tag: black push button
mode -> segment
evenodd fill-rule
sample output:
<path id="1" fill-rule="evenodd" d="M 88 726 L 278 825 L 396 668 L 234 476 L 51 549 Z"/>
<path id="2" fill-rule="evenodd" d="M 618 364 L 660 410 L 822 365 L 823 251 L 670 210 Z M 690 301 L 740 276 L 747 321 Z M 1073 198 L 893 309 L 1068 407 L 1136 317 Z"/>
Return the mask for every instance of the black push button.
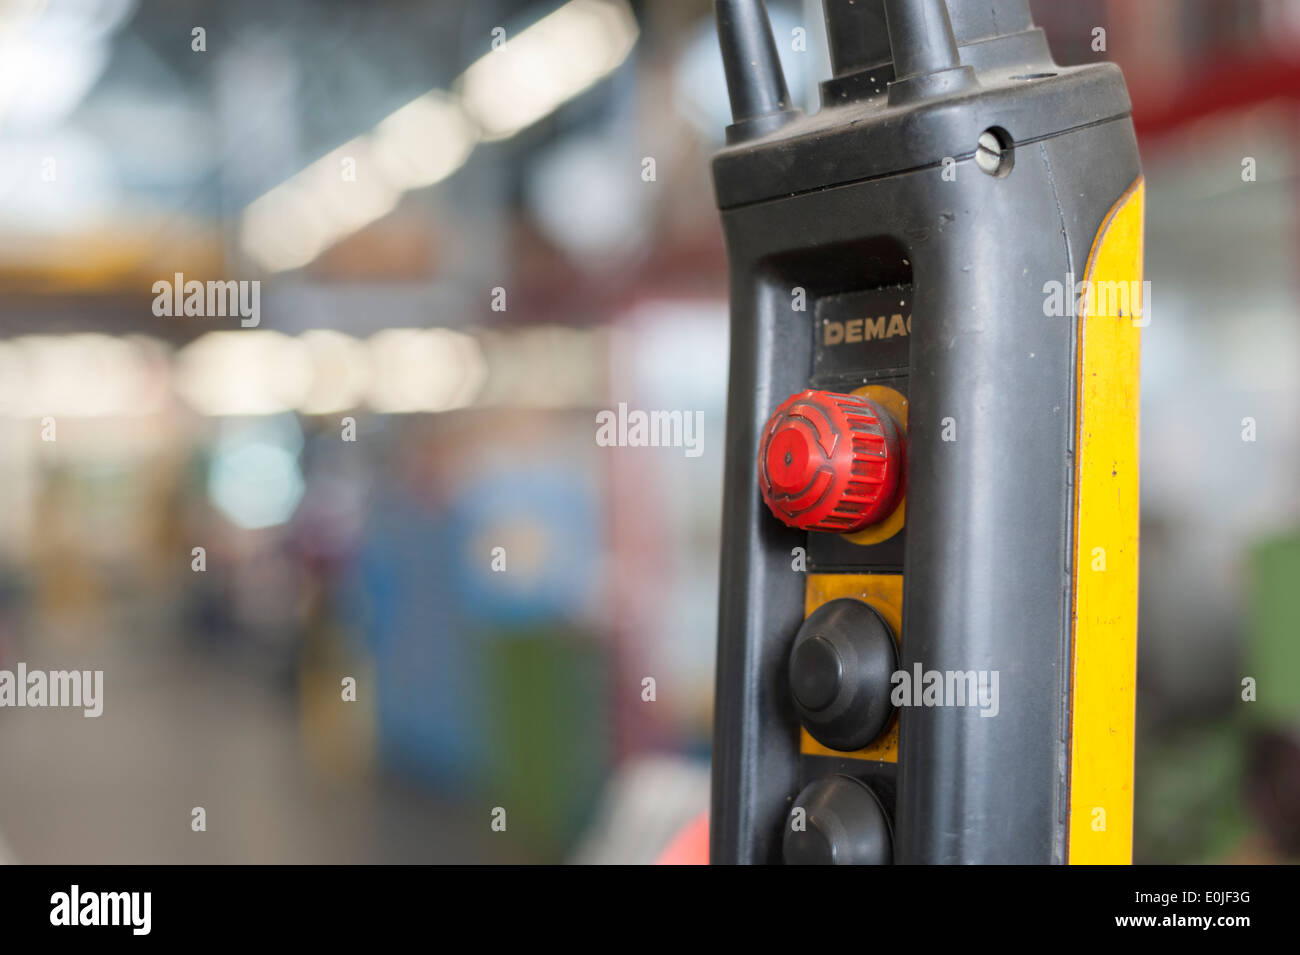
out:
<path id="1" fill-rule="evenodd" d="M 787 820 L 783 843 L 783 855 L 786 865 L 875 865 L 892 864 L 892 834 L 886 814 L 874 794 L 864 782 L 850 776 L 834 775 L 817 779 L 799 794 Z"/>
<path id="2" fill-rule="evenodd" d="M 841 690 L 843 675 L 843 663 L 833 644 L 821 636 L 815 636 L 795 647 L 791 664 L 791 689 L 796 699 L 802 707 L 812 711 L 819 711 L 832 704 Z"/>
<path id="3" fill-rule="evenodd" d="M 828 602 L 808 617 L 800 628 L 791 653 L 789 681 L 799 719 L 815 739 L 833 750 L 852 751 L 868 745 L 884 730 L 892 714 L 891 677 L 898 667 L 897 646 L 890 627 L 873 608 L 858 599 L 844 598 Z"/>

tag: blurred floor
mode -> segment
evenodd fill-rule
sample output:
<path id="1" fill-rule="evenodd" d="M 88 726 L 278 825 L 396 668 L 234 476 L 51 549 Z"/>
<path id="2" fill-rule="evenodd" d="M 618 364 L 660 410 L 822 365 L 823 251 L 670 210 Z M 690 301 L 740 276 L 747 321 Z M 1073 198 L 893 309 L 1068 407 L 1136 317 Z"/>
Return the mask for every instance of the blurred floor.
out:
<path id="1" fill-rule="evenodd" d="M 253 675 L 190 656 L 157 654 L 114 660 L 106 675 L 103 716 L 86 720 L 80 710 L 6 709 L 0 717 L 0 861 L 8 843 L 10 861 L 51 864 L 242 863 L 388 863 L 528 861 L 508 843 L 509 833 L 490 833 L 487 810 L 472 825 L 462 809 L 446 809 L 426 793 L 391 779 L 325 776 L 306 762 L 294 703 Z M 191 810 L 197 805 L 206 808 L 207 832 L 191 832 Z"/>

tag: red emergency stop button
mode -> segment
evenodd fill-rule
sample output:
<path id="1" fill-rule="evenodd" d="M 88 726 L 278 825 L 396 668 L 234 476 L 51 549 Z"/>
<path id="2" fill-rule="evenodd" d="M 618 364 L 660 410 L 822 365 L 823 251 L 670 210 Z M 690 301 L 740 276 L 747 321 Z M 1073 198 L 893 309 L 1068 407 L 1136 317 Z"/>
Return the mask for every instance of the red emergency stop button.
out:
<path id="1" fill-rule="evenodd" d="M 853 533 L 887 517 L 897 502 L 902 481 L 903 452 L 898 425 L 879 404 L 860 396 L 809 390 L 785 400 L 769 420 L 761 438 L 758 459 L 759 486 L 764 499 L 775 516 L 790 527 L 836 533 Z"/>

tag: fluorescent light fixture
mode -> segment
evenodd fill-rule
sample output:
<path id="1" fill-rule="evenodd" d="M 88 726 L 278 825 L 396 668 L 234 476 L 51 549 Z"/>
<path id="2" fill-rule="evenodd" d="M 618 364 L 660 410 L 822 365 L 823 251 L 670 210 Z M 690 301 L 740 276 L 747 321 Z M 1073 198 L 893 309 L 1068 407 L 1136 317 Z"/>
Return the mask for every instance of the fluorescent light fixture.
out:
<path id="1" fill-rule="evenodd" d="M 135 0 L 98 0 L 94 2 L 49 2 L 45 0 L 10 0 L 0 4 L 0 113 L 7 132 L 55 129 L 67 118 L 99 80 L 111 57 L 110 37 L 136 8 Z"/>
<path id="2" fill-rule="evenodd" d="M 463 165 L 480 139 L 503 139 L 534 123 L 612 72 L 625 60 L 639 36 L 635 17 L 625 0 L 572 0 L 473 63 L 457 81 L 458 97 L 435 89 L 399 108 L 367 134 L 355 138 L 256 199 L 243 211 L 239 241 L 245 252 L 270 273 L 305 266 L 333 244 L 390 212 L 405 191 L 427 187 L 448 177 Z M 344 179 L 344 163 L 353 159 L 356 178 Z"/>
<path id="3" fill-rule="evenodd" d="M 268 271 L 280 271 L 305 266 L 333 243 L 389 213 L 396 205 L 402 191 L 389 182 L 375 158 L 370 136 L 356 138 L 315 162 L 250 204 L 245 210 L 241 225 L 241 246 Z M 356 178 L 345 178 L 343 173 L 355 163 Z"/>
<path id="4" fill-rule="evenodd" d="M 528 328 L 485 332 L 482 344 L 489 373 L 476 403 L 482 406 L 538 408 L 566 408 L 597 407 L 607 399 L 607 386 L 603 378 L 610 344 L 605 330 L 546 325 Z"/>
<path id="5" fill-rule="evenodd" d="M 30 380 L 32 373 L 25 350 L 18 344 L 0 340 L 0 418 L 17 418 L 26 416 L 29 412 L 32 385 Z"/>
<path id="6" fill-rule="evenodd" d="M 62 416 L 79 418 L 134 417 L 160 412 L 166 397 L 165 378 L 145 341 L 93 333 L 55 336 L 39 335 L 21 337 L 0 346 L 0 378 L 6 380 L 0 390 L 0 414 L 16 417 Z"/>
<path id="7" fill-rule="evenodd" d="M 318 329 L 304 332 L 299 339 L 308 354 L 312 372 L 310 384 L 298 404 L 299 410 L 307 414 L 327 414 L 357 407 L 362 404 L 372 379 L 370 355 L 364 342 L 335 330 Z"/>
<path id="8" fill-rule="evenodd" d="M 509 137 L 544 117 L 615 70 L 632 50 L 639 33 L 631 8 L 622 0 L 573 0 L 506 41 L 503 47 L 485 54 L 467 69 L 457 83 L 467 114 L 480 126 L 484 139 L 493 140 Z"/>
<path id="9" fill-rule="evenodd" d="M 374 159 L 388 181 L 398 189 L 411 190 L 435 184 L 453 173 L 465 162 L 477 142 L 477 132 L 454 98 L 440 91 L 433 91 L 414 100 L 392 114 L 376 127 L 371 138 Z"/>
<path id="10" fill-rule="evenodd" d="M 367 341 L 374 375 L 368 397 L 369 406 L 379 413 L 439 412 L 468 406 L 477 398 L 486 377 L 485 361 L 477 338 L 447 329 L 392 328 L 379 332 Z"/>
<path id="11" fill-rule="evenodd" d="M 413 100 L 386 118 L 371 133 L 355 138 L 315 162 L 252 202 L 243 213 L 240 242 L 243 249 L 268 271 L 282 271 L 305 266 L 332 244 L 386 215 L 396 206 L 403 192 L 432 185 L 455 172 L 464 163 L 476 144 L 477 131 L 464 115 L 456 101 L 438 90 Z"/>
<path id="12" fill-rule="evenodd" d="M 269 330 L 239 330 L 207 333 L 178 352 L 175 372 L 177 389 L 188 404 L 201 414 L 213 416 L 277 414 L 291 410 L 301 404 L 312 383 L 312 366 L 306 347 L 300 340 Z"/>

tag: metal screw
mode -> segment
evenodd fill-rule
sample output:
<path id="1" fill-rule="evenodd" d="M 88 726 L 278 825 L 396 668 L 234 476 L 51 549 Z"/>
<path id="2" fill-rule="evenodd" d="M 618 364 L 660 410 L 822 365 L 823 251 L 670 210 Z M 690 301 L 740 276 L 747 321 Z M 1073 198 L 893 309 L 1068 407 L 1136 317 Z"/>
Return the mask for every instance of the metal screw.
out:
<path id="1" fill-rule="evenodd" d="M 980 135 L 975 158 L 978 167 L 984 172 L 997 178 L 1005 177 L 1010 171 L 1013 161 L 1013 154 L 1010 146 L 1004 146 L 1003 138 L 994 129 L 987 129 Z"/>

